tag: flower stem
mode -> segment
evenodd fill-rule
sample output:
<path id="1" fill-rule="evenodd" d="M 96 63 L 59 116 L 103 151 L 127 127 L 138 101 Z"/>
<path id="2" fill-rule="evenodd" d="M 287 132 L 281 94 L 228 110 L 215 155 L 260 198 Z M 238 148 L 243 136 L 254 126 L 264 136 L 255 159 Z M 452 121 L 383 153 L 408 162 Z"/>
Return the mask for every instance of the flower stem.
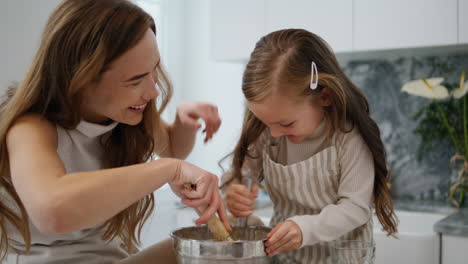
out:
<path id="1" fill-rule="evenodd" d="M 458 202 L 460 206 L 462 206 L 464 201 L 465 189 L 463 188 L 461 188 L 459 200 Z"/>
<path id="2" fill-rule="evenodd" d="M 448 131 L 457 153 L 461 153 L 460 150 L 460 148 L 457 140 L 453 133 L 452 128 L 449 123 L 444 111 L 440 105 L 435 99 L 434 102 L 439 110 L 440 113 L 442 117 L 444 125 L 445 125 Z"/>
<path id="3" fill-rule="evenodd" d="M 465 160 L 467 160 L 468 162 L 468 130 L 467 113 L 467 95 L 465 95 L 464 98 L 463 116 L 464 122 L 464 132 L 465 150 Z"/>

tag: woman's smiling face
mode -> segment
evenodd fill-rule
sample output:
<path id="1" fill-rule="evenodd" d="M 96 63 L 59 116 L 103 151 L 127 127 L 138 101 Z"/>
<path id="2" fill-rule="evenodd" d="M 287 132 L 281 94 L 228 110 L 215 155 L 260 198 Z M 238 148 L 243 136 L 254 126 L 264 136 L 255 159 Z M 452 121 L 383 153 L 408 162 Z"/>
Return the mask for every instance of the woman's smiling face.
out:
<path id="1" fill-rule="evenodd" d="M 84 97 L 84 109 L 83 118 L 87 121 L 97 123 L 104 123 L 111 120 L 130 125 L 136 125 L 142 121 L 143 113 L 148 103 L 154 103 L 153 99 L 159 95 L 156 84 L 158 78 L 156 69 L 159 65 L 160 61 L 160 57 L 155 36 L 152 30 L 148 29 L 143 38 L 132 48 L 126 52 L 112 63 L 107 71 L 103 73 L 100 80 L 86 91 Z"/>

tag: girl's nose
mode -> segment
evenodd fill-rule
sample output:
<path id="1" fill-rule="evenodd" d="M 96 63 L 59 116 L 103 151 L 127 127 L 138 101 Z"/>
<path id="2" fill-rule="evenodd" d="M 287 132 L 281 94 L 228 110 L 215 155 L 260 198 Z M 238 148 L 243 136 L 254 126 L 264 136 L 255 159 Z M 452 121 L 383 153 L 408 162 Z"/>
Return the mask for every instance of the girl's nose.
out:
<path id="1" fill-rule="evenodd" d="M 278 129 L 272 128 L 270 128 L 270 132 L 272 137 L 276 138 L 282 136 L 283 133 Z"/>

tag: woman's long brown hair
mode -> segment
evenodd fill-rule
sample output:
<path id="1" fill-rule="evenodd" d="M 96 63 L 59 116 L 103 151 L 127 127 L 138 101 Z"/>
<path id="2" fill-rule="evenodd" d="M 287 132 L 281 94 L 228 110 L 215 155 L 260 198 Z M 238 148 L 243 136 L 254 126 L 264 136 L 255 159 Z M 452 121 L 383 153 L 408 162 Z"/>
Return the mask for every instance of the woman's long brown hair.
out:
<path id="1" fill-rule="evenodd" d="M 375 178 L 373 192 L 373 199 L 375 206 L 376 214 L 384 229 L 390 235 L 397 233 L 397 220 L 389 191 L 390 175 L 386 161 L 386 154 L 377 123 L 369 116 L 369 105 L 365 96 L 342 71 L 332 51 L 323 39 L 313 33 L 300 29 L 287 29 L 273 32 L 261 38 L 257 43 L 244 72 L 242 88 L 246 100 L 250 102 L 260 102 L 273 93 L 293 94 L 304 98 L 308 97 L 312 103 L 318 98 L 322 90 L 326 87 L 330 94 L 331 106 L 325 108 L 325 117 L 327 121 L 328 135 L 333 134 L 337 129 L 345 133 L 351 132 L 345 125 L 351 123 L 353 128 L 358 129 L 365 141 L 373 156 L 375 171 Z M 246 157 L 253 158 L 259 158 L 256 154 L 251 152 L 266 126 L 247 109 L 244 117 L 244 121 L 240 138 L 233 152 L 232 169 L 232 178 L 226 181 L 223 186 L 242 177 L 241 170 Z M 319 81 L 318 87 L 315 91 L 309 88 L 311 77 L 311 64 L 313 60 L 316 64 L 318 69 Z M 284 91 L 293 86 L 296 91 Z"/>
<path id="2" fill-rule="evenodd" d="M 9 231 L 7 225 L 14 226 L 22 236 L 29 251 L 31 243 L 28 215 L 12 184 L 6 142 L 7 131 L 19 116 L 29 113 L 39 114 L 55 124 L 68 129 L 73 129 L 81 121 L 83 90 L 99 80 L 102 74 L 113 61 L 137 44 L 149 28 L 156 34 L 156 27 L 153 19 L 139 7 L 127 0 L 65 0 L 56 9 L 50 17 L 42 36 L 41 44 L 25 77 L 19 84 L 8 92 L 7 99 L 0 108 L 0 260 L 4 258 L 8 248 Z M 110 168 L 146 162 L 154 152 L 159 153 L 165 149 L 168 143 L 168 137 L 162 125 L 161 114 L 172 95 L 172 87 L 163 68 L 159 65 L 157 85 L 161 94 L 157 103 L 153 100 L 145 110 L 142 122 L 134 127 L 119 123 L 106 141 L 101 142 L 105 151 L 105 167 Z M 103 239 L 110 240 L 118 236 L 125 242 L 127 251 L 134 252 L 139 243 L 142 227 L 154 208 L 154 195 L 150 194 L 107 221 L 102 227 L 104 231 Z M 19 209 L 20 213 L 6 203 L 5 199 L 12 199 Z"/>

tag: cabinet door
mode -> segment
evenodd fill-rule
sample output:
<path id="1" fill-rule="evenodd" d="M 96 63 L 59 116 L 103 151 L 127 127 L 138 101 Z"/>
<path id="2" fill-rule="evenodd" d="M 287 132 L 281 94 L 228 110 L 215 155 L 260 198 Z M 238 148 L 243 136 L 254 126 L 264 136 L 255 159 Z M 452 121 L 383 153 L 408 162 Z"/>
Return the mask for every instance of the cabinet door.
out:
<path id="1" fill-rule="evenodd" d="M 462 43 L 467 44 L 468 42 L 468 0 L 459 0 L 458 16 L 459 20 L 459 43 Z"/>
<path id="2" fill-rule="evenodd" d="M 211 55 L 214 60 L 247 60 L 255 46 L 255 44 L 264 34 L 264 4 L 265 0 L 211 0 L 210 4 L 211 22 Z"/>
<path id="3" fill-rule="evenodd" d="M 287 28 L 304 28 L 320 36 L 332 47 L 335 52 L 352 51 L 352 1 L 346 0 L 290 0 L 286 1 L 282 0 L 267 0 L 265 8 L 265 26 L 268 33 L 277 30 Z"/>
<path id="4" fill-rule="evenodd" d="M 468 248 L 468 237 L 460 236 L 442 235 L 442 259 L 441 263 L 454 264 L 466 264 L 467 262 L 466 252 Z"/>
<path id="5" fill-rule="evenodd" d="M 366 50 L 399 48 L 425 46 L 457 44 L 458 27 L 457 14 L 457 0 L 394 0 L 390 1 L 376 0 L 354 0 L 354 30 L 353 41 L 355 50 Z"/>

